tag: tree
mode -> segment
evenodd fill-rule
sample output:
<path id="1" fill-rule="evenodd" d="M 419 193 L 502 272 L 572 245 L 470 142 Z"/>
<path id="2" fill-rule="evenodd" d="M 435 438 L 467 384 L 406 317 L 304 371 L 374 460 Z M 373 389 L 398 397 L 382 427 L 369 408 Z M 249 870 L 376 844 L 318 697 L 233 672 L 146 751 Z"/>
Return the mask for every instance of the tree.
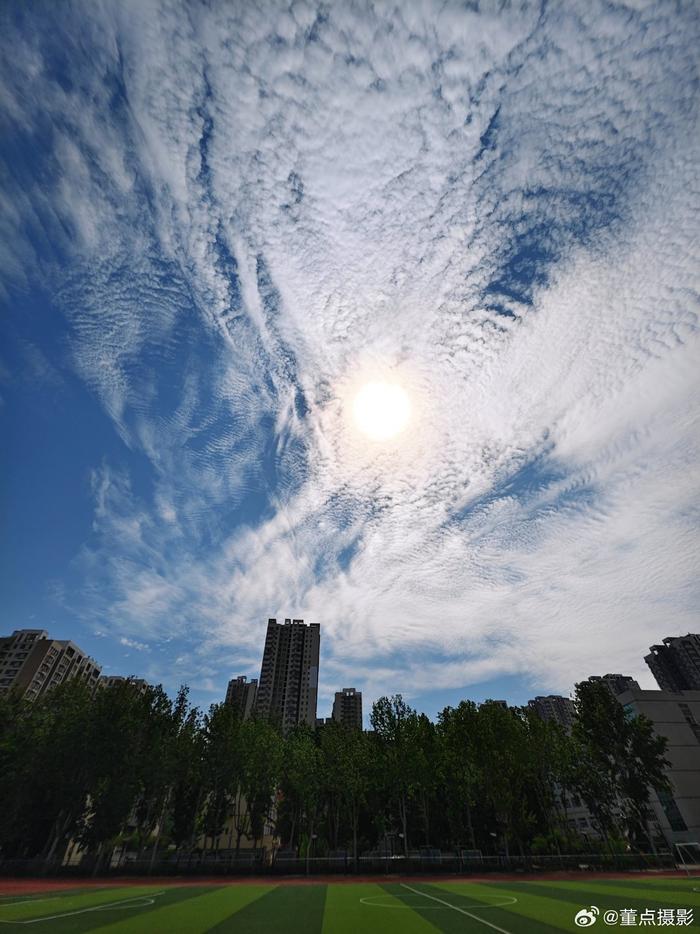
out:
<path id="1" fill-rule="evenodd" d="M 182 685 L 173 703 L 160 686 L 146 689 L 145 694 L 150 707 L 146 717 L 143 741 L 147 750 L 158 749 L 158 756 L 145 755 L 142 777 L 142 789 L 136 811 L 137 821 L 142 836 L 154 835 L 150 866 L 152 870 L 164 830 L 170 805 L 181 746 L 182 731 L 186 728 L 189 714 L 188 689 Z"/>
<path id="2" fill-rule="evenodd" d="M 83 845 L 96 850 L 95 873 L 99 869 L 107 844 L 117 836 L 130 818 L 137 818 L 135 809 L 143 793 L 154 750 L 150 743 L 150 729 L 155 717 L 155 710 L 170 703 L 161 688 L 149 688 L 143 691 L 135 682 L 127 681 L 97 691 L 92 699 L 87 758 L 89 776 L 88 793 L 79 827 L 78 838 Z"/>
<path id="3" fill-rule="evenodd" d="M 559 842 L 564 830 L 568 835 L 568 827 L 561 827 L 559 804 L 565 789 L 574 753 L 572 741 L 561 725 L 554 721 L 542 719 L 532 708 L 522 708 L 521 713 L 525 730 L 529 764 L 529 785 L 536 808 L 538 825 L 546 845 L 550 845 L 560 853 Z"/>
<path id="4" fill-rule="evenodd" d="M 472 850 L 477 848 L 472 817 L 472 813 L 481 779 L 481 773 L 478 763 L 478 707 L 471 701 L 463 701 L 455 708 L 448 707 L 439 713 L 438 734 L 441 767 L 439 771 L 445 792 L 445 805 L 454 841 L 459 844 L 464 841 L 464 833 Z"/>
<path id="5" fill-rule="evenodd" d="M 532 822 L 532 816 L 529 797 L 529 752 L 527 744 L 527 735 L 519 711 L 488 701 L 478 708 L 477 754 L 483 783 L 483 793 L 489 804 L 497 825 L 501 831 L 506 857 L 509 858 L 511 837 L 515 838 L 521 851 Z"/>
<path id="6" fill-rule="evenodd" d="M 668 745 L 667 738 L 655 735 L 651 720 L 643 716 L 626 717 L 629 731 L 627 749 L 628 754 L 622 770 L 620 789 L 627 803 L 627 824 L 630 837 L 638 843 L 646 837 L 653 850 L 654 840 L 649 828 L 649 810 L 650 791 L 671 793 L 672 787 L 665 770 L 671 765 L 665 756 Z"/>
<path id="7" fill-rule="evenodd" d="M 90 691 L 82 682 L 75 680 L 63 684 L 33 703 L 13 695 L 0 701 L 0 798 L 0 841 L 5 851 L 33 855 L 41 851 L 49 861 L 73 831 L 84 810 L 89 783 L 88 753 L 92 716 Z"/>
<path id="8" fill-rule="evenodd" d="M 350 731 L 342 724 L 332 720 L 319 731 L 320 752 L 323 765 L 323 794 L 328 825 L 330 846 L 334 850 L 338 850 L 341 819 L 343 814 L 345 794 L 345 775 L 348 764 L 348 743 Z"/>
<path id="9" fill-rule="evenodd" d="M 308 874 L 310 856 L 322 798 L 322 764 L 321 755 L 313 733 L 307 725 L 300 725 L 293 730 L 285 742 L 285 758 L 282 776 L 282 791 L 294 814 L 293 821 L 306 829 L 307 833 L 306 846 L 306 870 Z"/>
<path id="10" fill-rule="evenodd" d="M 204 740 L 203 729 L 199 710 L 195 708 L 189 711 L 182 721 L 175 740 L 171 781 L 172 790 L 169 805 L 173 842 L 179 847 L 186 843 L 192 848 L 196 837 L 197 819 L 202 803 L 204 776 Z"/>
<path id="11" fill-rule="evenodd" d="M 374 703 L 370 717 L 371 724 L 383 749 L 387 781 L 397 807 L 402 829 L 404 855 L 408 856 L 408 806 L 416 788 L 414 755 L 417 742 L 418 720 L 416 712 L 404 702 L 401 694 L 390 697 L 383 697 Z"/>
<path id="12" fill-rule="evenodd" d="M 94 692 L 76 678 L 30 703 L 15 693 L 0 698 L 0 852 L 4 856 L 44 856 L 48 863 L 62 856 L 68 840 L 78 841 L 95 857 L 95 872 L 118 839 L 150 844 L 153 864 L 162 838 L 190 851 L 199 835 L 214 849 L 228 824 L 229 850 L 238 852 L 244 834 L 257 845 L 272 819 L 309 862 L 315 837 L 325 831 L 333 848 L 350 846 L 357 865 L 359 840 L 378 841 L 400 829 L 405 855 L 412 837 L 429 844 L 483 847 L 498 830 L 504 847 L 544 852 L 557 846 L 565 818 L 558 810 L 568 791 L 584 799 L 612 852 L 624 836 L 634 846 L 647 846 L 650 789 L 668 793 L 666 740 L 655 735 L 650 721 L 626 711 L 604 685 L 586 682 L 577 687 L 577 719 L 571 735 L 530 711 L 465 701 L 440 713 L 437 725 L 408 706 L 399 695 L 380 698 L 372 708 L 370 734 L 332 722 L 317 732 L 301 725 L 284 739 L 269 721 L 240 721 L 233 707 L 214 704 L 205 716 L 190 708 L 184 687 L 172 701 L 160 687 L 145 689 L 129 681 Z M 272 816 L 276 791 L 278 812 Z"/>
<path id="13" fill-rule="evenodd" d="M 665 758 L 667 739 L 654 735 L 652 722 L 642 716 L 629 716 L 610 690 L 603 683 L 586 681 L 576 685 L 576 701 L 577 717 L 573 731 L 578 761 L 573 777 L 573 784 L 598 823 L 610 848 L 612 836 L 624 835 L 633 840 L 641 835 L 648 836 L 647 825 L 649 788 L 666 792 L 670 786 L 664 770 L 670 765 Z"/>
<path id="14" fill-rule="evenodd" d="M 431 842 L 431 812 L 434 798 L 440 783 L 440 767 L 439 744 L 436 727 L 425 714 L 420 714 L 412 721 L 413 769 L 414 793 L 419 804 L 423 827 L 424 844 L 428 846 Z"/>
<path id="15" fill-rule="evenodd" d="M 240 784 L 242 767 L 239 742 L 240 724 L 237 714 L 232 706 L 223 703 L 212 705 L 204 718 L 203 779 L 203 800 L 204 804 L 203 825 L 205 840 L 210 836 L 212 849 L 223 831 L 230 813 L 235 795 Z"/>
<path id="16" fill-rule="evenodd" d="M 371 779 L 371 749 L 367 736 L 361 729 L 353 728 L 333 721 L 323 727 L 320 733 L 320 745 L 323 764 L 323 784 L 331 831 L 331 842 L 334 849 L 338 848 L 338 836 L 342 818 L 346 818 L 351 829 L 353 862 L 356 868 L 358 857 L 358 828 L 361 808 L 364 806 Z"/>
<path id="17" fill-rule="evenodd" d="M 262 719 L 252 719 L 244 722 L 240 730 L 241 758 L 241 771 L 238 789 L 239 815 L 241 805 L 244 805 L 247 812 L 248 826 L 255 845 L 264 836 L 264 824 L 269 817 L 276 787 L 280 777 L 282 762 L 282 741 L 279 734 L 270 723 Z M 237 834 L 236 853 L 238 854 L 241 835 L 241 822 L 237 825 Z"/>

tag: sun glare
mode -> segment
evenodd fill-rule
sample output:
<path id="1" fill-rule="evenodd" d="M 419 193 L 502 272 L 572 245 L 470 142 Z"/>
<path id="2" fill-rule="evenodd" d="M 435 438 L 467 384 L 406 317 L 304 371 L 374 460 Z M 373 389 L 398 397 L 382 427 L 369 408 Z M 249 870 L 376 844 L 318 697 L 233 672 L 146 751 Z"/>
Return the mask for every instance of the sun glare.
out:
<path id="1" fill-rule="evenodd" d="M 403 389 L 397 384 L 380 382 L 370 382 L 361 389 L 354 400 L 353 412 L 356 423 L 360 430 L 371 439 L 377 441 L 385 441 L 400 433 L 406 426 L 410 417 L 410 406 L 408 398 Z"/>

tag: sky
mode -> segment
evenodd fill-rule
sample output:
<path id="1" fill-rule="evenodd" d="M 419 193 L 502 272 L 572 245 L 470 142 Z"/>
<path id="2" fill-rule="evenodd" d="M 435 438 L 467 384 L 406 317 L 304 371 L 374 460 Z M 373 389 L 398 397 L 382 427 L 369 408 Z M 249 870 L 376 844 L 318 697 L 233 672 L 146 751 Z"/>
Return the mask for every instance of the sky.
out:
<path id="1" fill-rule="evenodd" d="M 623 671 L 654 687 L 642 657 L 662 637 L 699 630 L 698 131 L 700 15 L 694 2 L 262 2 L 16 2 L 0 7 L 0 328 L 2 599 L 0 630 L 43 628 L 88 650 L 109 674 L 134 674 L 173 691 L 184 681 L 202 707 L 222 699 L 229 677 L 258 677 L 267 618 L 296 617 L 321 624 L 319 715 L 328 715 L 334 691 L 353 685 L 370 701 L 397 692 L 431 715 L 463 698 L 524 701 L 538 693 L 565 693 L 587 675 Z M 411 407 L 408 426 L 389 441 L 369 439 L 353 420 L 353 402 L 368 382 L 400 385 Z"/>

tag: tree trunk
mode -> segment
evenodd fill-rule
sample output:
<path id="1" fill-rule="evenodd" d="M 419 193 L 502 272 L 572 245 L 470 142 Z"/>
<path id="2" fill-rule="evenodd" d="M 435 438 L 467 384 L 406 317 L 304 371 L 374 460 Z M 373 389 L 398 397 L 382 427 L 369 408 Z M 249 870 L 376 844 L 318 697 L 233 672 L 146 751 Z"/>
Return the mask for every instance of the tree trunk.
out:
<path id="1" fill-rule="evenodd" d="M 357 807 L 355 803 L 353 803 L 352 812 L 353 843 L 353 858 L 354 870 L 357 874 L 358 864 L 357 841 L 357 830 L 358 820 Z"/>
<path id="2" fill-rule="evenodd" d="M 643 821 L 644 821 L 643 827 L 645 827 L 648 841 L 652 852 L 654 856 L 658 856 L 658 854 L 651 825 L 651 822 L 647 815 L 644 815 Z"/>
<path id="3" fill-rule="evenodd" d="M 401 817 L 403 836 L 403 842 L 404 856 L 408 858 L 408 848 L 407 825 L 407 804 L 405 795 L 401 795 L 399 803 L 400 817 Z"/>
<path id="4" fill-rule="evenodd" d="M 473 851 L 477 849 L 475 836 L 472 819 L 471 805 L 468 803 L 466 804 L 467 824 L 470 843 L 470 847 Z"/>
<path id="5" fill-rule="evenodd" d="M 230 821 L 231 819 L 228 841 L 228 845 L 229 855 L 230 857 L 230 852 L 233 848 L 233 838 L 235 827 L 235 820 L 233 812 L 230 816 Z"/>
<path id="6" fill-rule="evenodd" d="M 339 834 L 340 814 L 340 805 L 337 801 L 334 810 L 334 819 L 333 834 L 332 838 L 333 842 L 333 849 L 336 850 L 338 849 L 338 838 Z"/>
<path id="7" fill-rule="evenodd" d="M 423 791 L 422 798 L 423 824 L 424 824 L 424 842 L 427 847 L 430 844 L 429 809 L 428 795 Z"/>
<path id="8" fill-rule="evenodd" d="M 55 847 L 57 838 L 59 834 L 59 830 L 64 813 L 63 809 L 61 810 L 55 820 L 47 838 L 42 852 L 45 857 L 48 852 L 52 854 Z"/>
<path id="9" fill-rule="evenodd" d="M 290 835 L 289 844 L 289 849 L 295 849 L 294 843 L 297 821 L 297 812 L 295 809 L 293 813 Z"/>
<path id="10" fill-rule="evenodd" d="M 166 810 L 170 797 L 171 789 L 168 788 L 161 810 L 158 822 L 158 827 L 149 865 L 149 874 L 152 873 L 162 832 L 162 828 Z"/>
<path id="11" fill-rule="evenodd" d="M 308 877 L 310 870 L 310 857 L 311 849 L 313 838 L 313 834 L 314 822 L 312 818 L 309 825 L 309 836 L 307 844 L 306 861 L 306 874 Z"/>
<path id="12" fill-rule="evenodd" d="M 94 878 L 97 874 L 100 867 L 104 844 L 105 843 L 101 842 L 98 847 L 94 866 L 93 868 L 92 875 Z"/>
<path id="13" fill-rule="evenodd" d="M 45 866 L 48 867 L 52 860 L 59 844 L 63 838 L 71 822 L 71 816 L 70 813 L 65 816 L 63 822 L 59 823 L 57 818 L 57 823 L 54 828 L 53 837 L 50 847 L 45 859 Z"/>

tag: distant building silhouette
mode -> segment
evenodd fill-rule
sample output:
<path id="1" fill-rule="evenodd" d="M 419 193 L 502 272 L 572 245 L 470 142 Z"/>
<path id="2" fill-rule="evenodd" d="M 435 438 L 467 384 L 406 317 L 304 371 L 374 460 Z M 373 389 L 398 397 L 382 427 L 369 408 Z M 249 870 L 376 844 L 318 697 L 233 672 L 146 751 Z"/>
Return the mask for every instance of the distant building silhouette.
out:
<path id="1" fill-rule="evenodd" d="M 609 673 L 602 676 L 593 675 L 586 679 L 590 682 L 598 682 L 602 683 L 616 696 L 628 690 L 641 690 L 638 682 L 630 676 L 624 675 L 617 673 L 613 674 Z"/>
<path id="2" fill-rule="evenodd" d="M 101 669 L 94 660 L 71 641 L 50 639 L 46 630 L 15 630 L 11 636 L 0 637 L 0 694 L 13 690 L 17 691 L 29 700 L 33 700 L 62 683 L 73 678 L 80 678 L 92 688 L 96 687 Z"/>
<path id="3" fill-rule="evenodd" d="M 700 690 L 700 635 L 690 633 L 685 636 L 669 637 L 662 640 L 663 644 L 652 646 L 645 660 L 659 686 L 663 690 L 675 693 L 688 690 Z"/>
<path id="4" fill-rule="evenodd" d="M 362 694 L 354 688 L 343 688 L 341 692 L 336 692 L 332 712 L 332 720 L 354 728 L 362 729 Z"/>
<path id="5" fill-rule="evenodd" d="M 241 720 L 245 720 L 250 717 L 255 707 L 258 684 L 257 678 L 247 682 L 246 676 L 240 676 L 229 681 L 225 701 L 226 704 L 233 707 L 238 713 Z"/>
<path id="6" fill-rule="evenodd" d="M 543 720 L 556 722 L 569 731 L 572 727 L 575 717 L 575 705 L 571 699 L 560 695 L 548 695 L 546 696 L 538 696 L 528 702 L 528 706 L 536 712 Z"/>
<path id="7" fill-rule="evenodd" d="M 276 619 L 270 618 L 268 624 L 260 677 L 255 706 L 256 713 L 279 724 L 284 734 L 301 722 L 313 727 L 316 723 L 316 717 L 320 639 L 320 624 L 305 625 L 302 619 L 285 619 L 284 624 L 278 624 Z"/>
<path id="8" fill-rule="evenodd" d="M 113 675 L 101 675 L 98 680 L 98 687 L 103 688 L 111 688 L 126 683 L 128 683 L 139 689 L 140 693 L 144 693 L 149 686 L 147 682 L 143 679 L 132 677 Z"/>

